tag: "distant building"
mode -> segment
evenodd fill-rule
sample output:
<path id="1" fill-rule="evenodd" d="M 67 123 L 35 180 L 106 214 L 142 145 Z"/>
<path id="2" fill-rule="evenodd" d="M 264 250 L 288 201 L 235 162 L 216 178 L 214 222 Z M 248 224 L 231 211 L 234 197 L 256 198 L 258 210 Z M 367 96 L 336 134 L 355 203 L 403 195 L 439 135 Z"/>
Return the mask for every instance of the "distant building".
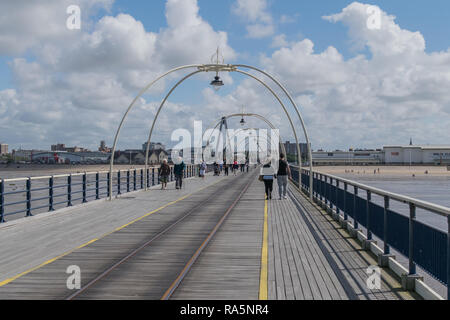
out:
<path id="1" fill-rule="evenodd" d="M 167 147 L 163 144 L 159 142 L 151 142 L 149 148 L 150 151 L 157 150 L 165 150 L 166 148 Z M 147 142 L 144 142 L 142 145 L 142 151 L 144 151 L 145 152 L 147 148 Z"/>
<path id="2" fill-rule="evenodd" d="M 0 155 L 4 155 L 8 154 L 8 144 L 4 144 L 0 143 Z"/>
<path id="3" fill-rule="evenodd" d="M 290 141 L 286 141 L 284 144 L 286 152 L 289 155 L 297 155 L 297 148 L 295 143 L 290 143 Z M 303 158 L 307 158 L 308 154 L 308 152 L 307 143 L 299 143 L 299 145 L 302 159 Z"/>
<path id="4" fill-rule="evenodd" d="M 430 164 L 439 165 L 450 164 L 450 146 L 429 146 L 411 145 L 406 146 L 386 146 L 383 148 L 384 154 L 384 160 L 386 164 Z"/>
<path id="5" fill-rule="evenodd" d="M 107 162 L 111 154 L 100 152 L 77 152 L 55 151 L 38 151 L 34 150 L 30 156 L 30 161 L 35 163 L 50 164 L 56 164 L 60 163 L 69 164 L 100 164 L 107 163 Z"/>
<path id="6" fill-rule="evenodd" d="M 59 143 L 55 145 L 51 145 L 51 151 L 62 151 L 75 153 L 78 152 L 89 152 L 89 150 L 84 148 L 75 146 L 76 147 L 66 147 L 65 144 L 61 144 Z"/>
<path id="7" fill-rule="evenodd" d="M 145 152 L 141 150 L 127 150 L 123 151 L 116 151 L 114 158 L 114 162 L 118 164 L 145 164 Z M 149 154 L 148 164 L 160 164 L 163 160 L 168 158 L 167 152 L 163 150 L 152 150 Z"/>
<path id="8" fill-rule="evenodd" d="M 98 149 L 99 152 L 111 153 L 112 151 L 112 149 L 106 146 L 106 144 L 104 140 L 103 139 L 100 143 L 100 147 Z"/>
<path id="9" fill-rule="evenodd" d="M 366 165 L 379 164 L 383 163 L 384 156 L 383 151 L 379 150 L 368 150 L 346 151 L 341 151 L 336 151 L 329 152 L 325 151 L 317 151 L 312 153 L 313 165 Z"/>

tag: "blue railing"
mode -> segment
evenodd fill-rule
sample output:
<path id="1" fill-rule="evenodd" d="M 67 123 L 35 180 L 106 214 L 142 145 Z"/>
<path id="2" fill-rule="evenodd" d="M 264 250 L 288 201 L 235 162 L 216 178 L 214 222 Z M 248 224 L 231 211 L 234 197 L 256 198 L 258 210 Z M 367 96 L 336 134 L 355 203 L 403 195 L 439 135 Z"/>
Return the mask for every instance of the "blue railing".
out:
<path id="1" fill-rule="evenodd" d="M 361 225 L 366 229 L 367 240 L 372 240 L 373 234 L 384 242 L 384 254 L 389 255 L 391 247 L 409 259 L 409 275 L 416 274 L 416 264 L 447 287 L 448 298 L 450 295 L 449 285 L 450 273 L 450 208 L 445 207 L 364 185 L 353 181 L 330 175 L 317 172 L 313 172 L 313 194 L 315 198 L 322 201 L 331 209 L 335 209 L 337 214 L 343 214 L 343 219 L 352 218 L 355 230 Z M 447 218 L 447 232 L 440 230 L 416 220 L 416 208 L 422 209 L 432 214 L 437 214 Z M 391 201 L 408 205 L 409 215 L 404 215 L 390 209 Z M 305 192 L 309 192 L 309 183 L 310 171 L 302 169 L 301 187 Z M 372 195 L 377 195 L 383 197 L 384 206 L 372 202 Z M 292 171 L 293 180 L 298 185 L 299 169 L 293 166 Z M 363 193 L 365 197 L 361 197 Z"/>
<path id="2" fill-rule="evenodd" d="M 0 223 L 6 222 L 8 216 L 18 215 L 31 216 L 35 213 L 50 211 L 63 207 L 69 207 L 77 204 L 108 197 L 110 196 L 109 183 L 111 178 L 110 173 L 106 171 L 100 172 L 90 172 L 36 177 L 5 179 L 0 179 Z M 133 169 L 113 171 L 113 185 L 112 196 L 144 189 L 146 182 L 148 188 L 155 185 L 160 184 L 159 168 L 149 168 L 146 173 L 144 169 Z M 198 166 L 192 165 L 187 165 L 183 175 L 186 178 L 198 175 Z M 173 167 L 171 167 L 171 173 L 169 177 L 169 181 L 174 181 Z"/>

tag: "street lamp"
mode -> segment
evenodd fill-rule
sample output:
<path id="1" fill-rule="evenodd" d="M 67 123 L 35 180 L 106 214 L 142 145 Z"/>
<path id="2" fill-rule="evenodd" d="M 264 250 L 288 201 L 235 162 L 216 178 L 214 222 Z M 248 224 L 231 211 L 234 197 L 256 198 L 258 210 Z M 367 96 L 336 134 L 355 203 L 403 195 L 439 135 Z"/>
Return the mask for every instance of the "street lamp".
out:
<path id="1" fill-rule="evenodd" d="M 223 81 L 220 79 L 219 74 L 219 68 L 217 68 L 216 71 L 216 77 L 215 75 L 214 80 L 211 81 L 210 85 L 213 86 L 214 90 L 217 91 L 224 85 Z M 219 65 L 224 63 L 224 59 L 221 55 L 219 51 L 219 47 L 218 47 L 215 54 L 211 57 L 211 62 L 219 66 Z"/>

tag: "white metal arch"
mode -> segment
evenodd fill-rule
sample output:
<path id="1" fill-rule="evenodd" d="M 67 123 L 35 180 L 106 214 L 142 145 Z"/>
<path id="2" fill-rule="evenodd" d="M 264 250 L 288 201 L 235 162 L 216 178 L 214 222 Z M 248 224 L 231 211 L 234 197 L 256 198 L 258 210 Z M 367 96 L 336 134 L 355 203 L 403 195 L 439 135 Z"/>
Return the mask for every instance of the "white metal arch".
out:
<path id="1" fill-rule="evenodd" d="M 109 190 L 110 194 L 109 198 L 111 201 L 113 192 L 112 187 L 112 175 L 114 163 L 114 157 L 118 139 L 125 120 L 138 99 L 151 87 L 157 82 L 168 75 L 179 70 L 191 68 L 197 68 L 197 71 L 187 76 L 174 87 L 170 93 L 182 82 L 191 76 L 199 72 L 238 72 L 246 75 L 256 80 L 265 86 L 275 96 L 282 106 L 289 120 L 293 126 L 290 116 L 281 100 L 271 88 L 260 79 L 244 71 L 238 69 L 239 67 L 253 70 L 263 74 L 268 77 L 279 86 L 288 98 L 293 106 L 303 128 L 308 150 L 310 170 L 310 199 L 313 195 L 312 158 L 311 146 L 306 128 L 303 119 L 297 106 L 289 93 L 279 81 L 269 74 L 264 71 L 252 66 L 244 65 L 218 64 L 189 65 L 181 66 L 169 71 L 160 76 L 143 88 L 129 106 L 124 115 L 120 123 L 115 135 L 110 162 L 110 173 Z M 168 94 L 158 110 L 160 112 L 170 94 Z M 298 151 L 298 155 L 301 155 L 295 130 L 294 129 Z M 150 144 L 151 134 L 146 148 L 148 149 Z M 148 166 L 148 160 L 146 156 L 146 162 Z M 154 122 L 156 121 L 157 117 L 155 117 Z M 302 177 L 300 173 L 299 178 Z"/>

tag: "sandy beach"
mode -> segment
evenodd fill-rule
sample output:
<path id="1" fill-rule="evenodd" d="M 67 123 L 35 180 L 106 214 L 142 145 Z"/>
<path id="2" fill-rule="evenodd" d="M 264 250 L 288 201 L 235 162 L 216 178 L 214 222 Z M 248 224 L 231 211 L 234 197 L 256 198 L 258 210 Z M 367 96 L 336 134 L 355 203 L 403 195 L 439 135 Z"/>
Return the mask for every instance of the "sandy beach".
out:
<path id="1" fill-rule="evenodd" d="M 432 176 L 437 177 L 443 177 L 445 176 L 450 177 L 450 172 L 446 166 L 376 166 L 321 166 L 314 169 L 320 172 L 339 176 L 342 175 L 350 175 L 373 176 L 375 175 L 379 177 L 406 177 L 415 175 L 417 177 L 428 177 Z"/>

